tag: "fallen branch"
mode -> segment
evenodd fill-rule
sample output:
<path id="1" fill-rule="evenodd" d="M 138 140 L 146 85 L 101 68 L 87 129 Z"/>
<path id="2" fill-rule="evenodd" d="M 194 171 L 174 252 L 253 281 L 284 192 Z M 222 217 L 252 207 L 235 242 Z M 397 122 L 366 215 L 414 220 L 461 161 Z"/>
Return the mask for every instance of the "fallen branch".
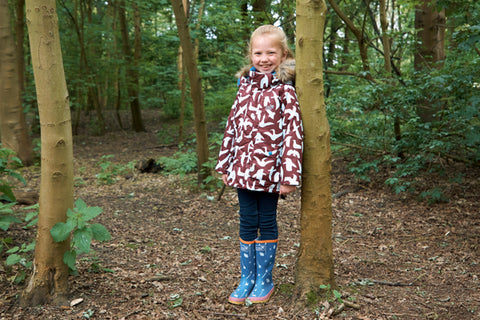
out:
<path id="1" fill-rule="evenodd" d="M 338 198 L 346 194 L 355 192 L 361 189 L 361 188 L 357 186 L 357 187 L 347 189 L 334 194 L 332 196 L 333 199 Z"/>
<path id="2" fill-rule="evenodd" d="M 202 313 L 207 313 L 216 316 L 223 316 L 232 317 L 236 317 L 240 318 L 248 316 L 246 314 L 242 314 L 224 313 L 215 312 L 205 311 L 198 311 Z"/>
<path id="3" fill-rule="evenodd" d="M 355 145 L 342 143 L 333 141 L 332 140 L 331 144 L 339 145 L 347 147 L 356 149 L 367 150 L 380 154 L 384 154 L 385 152 L 386 151 L 374 149 L 362 146 Z"/>
<path id="4" fill-rule="evenodd" d="M 169 281 L 173 279 L 172 277 L 168 276 L 156 276 L 152 277 L 145 279 L 145 281 Z"/>
<path id="5" fill-rule="evenodd" d="M 392 282 L 385 281 L 381 280 L 369 279 L 360 279 L 360 281 L 364 281 L 371 282 L 377 284 L 391 286 L 413 286 L 415 283 L 417 281 L 422 277 L 426 275 L 426 273 L 424 273 L 411 282 L 410 283 Z"/>

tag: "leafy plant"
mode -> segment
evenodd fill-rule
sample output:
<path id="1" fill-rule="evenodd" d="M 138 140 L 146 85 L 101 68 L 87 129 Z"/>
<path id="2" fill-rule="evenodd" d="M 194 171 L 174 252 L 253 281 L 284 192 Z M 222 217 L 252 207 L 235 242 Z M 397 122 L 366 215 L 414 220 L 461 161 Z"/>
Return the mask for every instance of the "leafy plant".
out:
<path id="1" fill-rule="evenodd" d="M 35 240 L 29 244 L 24 243 L 20 246 L 16 246 L 6 251 L 7 254 L 9 254 L 5 262 L 7 266 L 11 266 L 15 264 L 19 264 L 25 268 L 29 270 L 32 266 L 33 261 L 29 259 L 28 253 L 35 249 Z M 20 269 L 17 274 L 13 278 L 14 282 L 18 284 L 24 280 L 26 276 L 25 269 Z"/>
<path id="2" fill-rule="evenodd" d="M 113 184 L 118 181 L 118 176 L 131 172 L 134 173 L 135 161 L 131 161 L 126 165 L 115 164 L 109 160 L 115 156 L 113 155 L 105 155 L 101 157 L 101 160 L 96 164 L 101 167 L 101 172 L 96 175 L 97 180 L 99 184 L 106 184 L 108 185 Z"/>
<path id="3" fill-rule="evenodd" d="M 9 254 L 5 262 L 6 265 L 10 267 L 16 264 L 18 264 L 22 266 L 12 278 L 15 283 L 20 283 L 25 279 L 26 275 L 25 269 L 30 269 L 32 265 L 32 260 L 30 252 L 34 250 L 35 246 L 35 240 L 28 244 L 23 243 L 19 246 L 9 247 L 13 242 L 11 238 L 0 238 L 0 252 L 2 252 L 5 247 L 9 249 L 5 252 Z M 28 223 L 22 228 L 26 229 L 37 224 L 38 220 L 38 204 L 24 208 L 23 210 L 34 210 L 27 213 L 23 221 Z M 22 221 L 13 215 L 12 209 L 8 210 L 9 215 L 4 215 L 0 216 L 0 221 L 11 223 L 12 222 L 17 223 L 21 223 Z M 2 229 L 6 230 L 10 226 L 0 223 L 0 225 L 3 225 Z M 4 206 L 12 207 L 15 204 L 9 204 Z"/>
<path id="4" fill-rule="evenodd" d="M 12 186 L 5 178 L 9 176 L 25 184 L 26 183 L 22 175 L 15 170 L 10 168 L 16 166 L 20 167 L 22 164 L 21 160 L 15 156 L 15 152 L 7 148 L 0 148 L 0 200 L 5 200 L 11 202 L 15 202 L 16 200 L 12 190 Z"/>
<path id="5" fill-rule="evenodd" d="M 170 174 L 179 175 L 183 178 L 186 174 L 195 173 L 197 170 L 197 157 L 195 151 L 191 148 L 187 148 L 183 143 L 179 147 L 179 151 L 174 154 L 173 157 L 161 157 L 158 161 L 164 168 L 164 172 Z"/>
<path id="6" fill-rule="evenodd" d="M 342 296 L 340 292 L 335 289 L 332 289 L 330 285 L 331 284 L 326 285 L 322 285 L 324 284 L 320 285 L 320 289 L 324 290 L 326 291 L 328 295 L 332 295 L 333 296 L 333 300 L 337 300 L 338 302 L 343 303 L 343 301 L 341 297 Z"/>
<path id="7" fill-rule="evenodd" d="M 11 223 L 17 223 L 21 222 L 18 218 L 13 215 L 13 210 L 11 209 L 15 204 L 16 203 L 11 203 L 5 204 L 0 202 L 0 229 L 7 231 Z"/>
<path id="8" fill-rule="evenodd" d="M 63 260 L 68 266 L 72 272 L 77 273 L 78 271 L 75 265 L 77 256 L 82 253 L 90 253 L 92 240 L 103 241 L 107 241 L 111 239 L 111 236 L 107 229 L 101 224 L 97 223 L 90 224 L 88 222 L 102 213 L 103 209 L 99 207 L 88 207 L 84 201 L 78 198 L 73 209 L 68 209 L 67 214 L 67 221 L 58 223 L 53 226 L 50 232 L 55 242 L 61 242 L 67 240 L 71 235 L 71 249 L 64 254 Z"/>

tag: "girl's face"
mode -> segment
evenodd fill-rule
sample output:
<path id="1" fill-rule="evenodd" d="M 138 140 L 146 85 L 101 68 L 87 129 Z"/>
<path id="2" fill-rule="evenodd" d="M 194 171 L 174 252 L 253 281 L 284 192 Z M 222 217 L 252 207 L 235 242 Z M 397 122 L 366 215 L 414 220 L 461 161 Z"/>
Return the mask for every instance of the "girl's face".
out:
<path id="1" fill-rule="evenodd" d="M 264 34 L 255 37 L 252 41 L 251 50 L 251 60 L 253 65 L 259 72 L 264 73 L 270 73 L 274 71 L 286 58 L 286 52 L 284 53 L 280 45 L 278 40 L 272 35 L 268 34 Z"/>

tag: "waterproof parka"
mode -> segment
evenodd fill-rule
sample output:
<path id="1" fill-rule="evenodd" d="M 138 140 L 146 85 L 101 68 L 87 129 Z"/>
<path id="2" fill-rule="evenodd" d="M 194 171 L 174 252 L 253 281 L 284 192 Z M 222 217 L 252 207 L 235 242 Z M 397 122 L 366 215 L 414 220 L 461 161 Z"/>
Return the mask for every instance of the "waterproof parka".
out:
<path id="1" fill-rule="evenodd" d="M 244 70 L 240 74 L 239 87 L 238 92 L 227 121 L 224 137 L 215 170 L 220 173 L 227 174 L 227 186 L 243 189 L 279 193 L 280 185 L 299 185 L 302 171 L 303 137 L 303 130 L 300 111 L 294 85 L 294 60 L 287 60 L 279 66 L 275 73 L 266 74 L 258 72 L 253 68 Z"/>

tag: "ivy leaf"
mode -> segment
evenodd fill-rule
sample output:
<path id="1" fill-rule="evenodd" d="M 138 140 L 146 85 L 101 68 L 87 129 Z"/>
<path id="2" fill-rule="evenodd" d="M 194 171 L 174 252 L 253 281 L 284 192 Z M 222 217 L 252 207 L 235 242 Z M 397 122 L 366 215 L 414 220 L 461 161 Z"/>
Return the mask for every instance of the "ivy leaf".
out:
<path id="1" fill-rule="evenodd" d="M 92 235 L 95 240 L 102 241 L 107 241 L 111 239 L 111 236 L 108 230 L 102 225 L 98 223 L 95 223 L 90 226 L 91 232 L 92 230 Z"/>

